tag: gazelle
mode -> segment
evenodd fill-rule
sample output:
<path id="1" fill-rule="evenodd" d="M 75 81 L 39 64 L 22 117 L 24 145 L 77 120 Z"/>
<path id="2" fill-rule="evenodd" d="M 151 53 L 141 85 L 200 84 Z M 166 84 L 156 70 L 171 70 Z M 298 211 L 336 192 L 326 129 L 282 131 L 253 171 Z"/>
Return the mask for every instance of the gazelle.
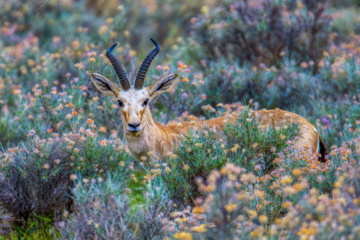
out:
<path id="1" fill-rule="evenodd" d="M 121 110 L 121 115 L 125 136 L 130 150 L 137 159 L 148 156 L 148 152 L 151 152 L 153 157 L 160 158 L 170 152 L 179 141 L 181 134 L 184 134 L 194 127 L 200 129 L 206 126 L 208 127 L 215 128 L 220 131 L 224 129 L 224 124 L 225 117 L 216 118 L 202 121 L 175 123 L 168 124 L 164 126 L 159 123 L 154 122 L 148 103 L 161 94 L 169 91 L 173 89 L 178 81 L 178 74 L 170 74 L 156 81 L 149 87 L 144 87 L 144 81 L 146 73 L 152 61 L 160 50 L 159 46 L 152 38 L 155 48 L 147 56 L 140 67 L 136 77 L 134 86 L 131 86 L 126 74 L 123 69 L 120 63 L 112 53 L 117 43 L 116 43 L 107 50 L 106 55 L 112 64 L 121 83 L 121 88 L 105 77 L 96 73 L 91 73 L 90 77 L 97 89 L 106 95 L 114 98 L 117 102 Z M 254 115 L 260 123 L 266 125 L 270 124 L 273 125 L 282 121 L 289 124 L 295 122 L 299 123 L 300 132 L 295 144 L 297 148 L 306 147 L 311 154 L 318 152 L 321 154 L 320 161 L 325 162 L 326 149 L 316 129 L 304 118 L 294 113 L 277 109 L 275 110 L 265 110 L 253 111 Z"/>

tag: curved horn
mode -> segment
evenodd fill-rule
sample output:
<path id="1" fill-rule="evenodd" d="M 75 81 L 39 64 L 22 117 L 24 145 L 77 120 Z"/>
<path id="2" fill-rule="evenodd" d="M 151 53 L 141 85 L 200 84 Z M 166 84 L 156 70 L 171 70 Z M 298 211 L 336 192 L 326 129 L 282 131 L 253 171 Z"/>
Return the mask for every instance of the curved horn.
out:
<path id="1" fill-rule="evenodd" d="M 127 77 L 125 72 L 122 67 L 120 63 L 112 53 L 112 50 L 116 47 L 117 43 L 116 43 L 113 45 L 107 50 L 106 55 L 107 57 L 110 61 L 113 66 L 120 81 L 122 89 L 126 91 L 129 89 L 130 89 L 130 84 Z"/>
<path id="2" fill-rule="evenodd" d="M 135 89 L 142 89 L 144 85 L 145 76 L 148 69 L 151 63 L 155 56 L 159 53 L 160 49 L 160 48 L 157 42 L 151 38 L 149 39 L 154 43 L 155 47 L 147 56 L 140 67 L 140 68 L 137 74 L 135 82 Z"/>

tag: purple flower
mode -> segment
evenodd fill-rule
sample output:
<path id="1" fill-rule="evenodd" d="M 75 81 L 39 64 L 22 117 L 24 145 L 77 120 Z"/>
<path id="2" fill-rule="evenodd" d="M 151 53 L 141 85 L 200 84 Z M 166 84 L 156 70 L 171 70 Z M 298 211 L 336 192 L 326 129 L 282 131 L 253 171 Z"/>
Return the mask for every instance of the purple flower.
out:
<path id="1" fill-rule="evenodd" d="M 207 60 L 203 59 L 199 61 L 201 62 L 202 66 L 206 66 L 206 61 Z"/>
<path id="2" fill-rule="evenodd" d="M 332 125 L 328 119 L 326 118 L 322 118 L 322 122 L 327 126 L 328 126 L 328 127 Z"/>

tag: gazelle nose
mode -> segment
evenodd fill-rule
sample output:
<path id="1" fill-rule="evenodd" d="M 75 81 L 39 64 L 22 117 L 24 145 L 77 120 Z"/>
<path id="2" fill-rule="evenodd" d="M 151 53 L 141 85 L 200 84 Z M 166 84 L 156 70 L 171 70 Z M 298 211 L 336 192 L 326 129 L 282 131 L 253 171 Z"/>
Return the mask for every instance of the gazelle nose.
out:
<path id="1" fill-rule="evenodd" d="M 135 129 L 139 126 L 140 126 L 140 123 L 128 123 L 128 126 Z"/>

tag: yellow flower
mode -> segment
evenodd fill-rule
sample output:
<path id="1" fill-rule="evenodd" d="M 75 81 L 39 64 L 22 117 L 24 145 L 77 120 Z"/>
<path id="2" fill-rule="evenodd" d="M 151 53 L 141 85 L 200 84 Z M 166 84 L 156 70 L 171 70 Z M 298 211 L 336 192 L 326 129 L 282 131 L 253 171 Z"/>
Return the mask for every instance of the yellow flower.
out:
<path id="1" fill-rule="evenodd" d="M 292 173 L 294 174 L 292 175 L 298 176 L 302 174 L 302 170 L 298 168 L 296 169 L 294 169 Z"/>
<path id="2" fill-rule="evenodd" d="M 186 171 L 190 169 L 188 165 L 187 164 L 182 168 Z"/>
<path id="3" fill-rule="evenodd" d="M 112 24 L 114 22 L 114 18 L 107 18 L 106 20 L 107 24 Z"/>
<path id="4" fill-rule="evenodd" d="M 231 151 L 235 153 L 235 151 L 236 153 L 239 148 L 239 146 L 237 143 L 232 149 L 231 147 Z"/>
<path id="5" fill-rule="evenodd" d="M 298 10 L 299 9 L 300 10 L 304 8 L 304 4 L 301 2 L 296 2 Z"/>
<path id="6" fill-rule="evenodd" d="M 202 207 L 198 206 L 195 206 L 193 209 L 192 213 L 195 214 L 201 214 L 205 213 L 205 211 Z"/>
<path id="7" fill-rule="evenodd" d="M 190 233 L 184 232 L 178 232 L 174 234 L 174 238 L 176 239 L 185 240 L 192 240 L 192 235 Z"/>
<path id="8" fill-rule="evenodd" d="M 182 81 L 185 82 L 189 82 L 189 79 L 185 77 L 183 77 Z"/>
<path id="9" fill-rule="evenodd" d="M 234 211 L 237 207 L 235 203 L 230 203 L 226 205 L 225 206 L 226 211 L 230 212 Z"/>
<path id="10" fill-rule="evenodd" d="M 75 174 L 71 174 L 70 177 L 71 180 L 74 181 L 78 178 L 77 177 Z"/>
<path id="11" fill-rule="evenodd" d="M 80 47 L 80 42 L 76 40 L 71 43 L 71 44 L 74 50 L 78 50 Z"/>
<path id="12" fill-rule="evenodd" d="M 201 12 L 204 14 L 207 14 L 209 11 L 209 7 L 208 6 L 204 6 L 201 8 Z"/>
<path id="13" fill-rule="evenodd" d="M 254 219 L 257 215 L 257 212 L 254 210 L 248 209 L 247 212 L 250 218 L 250 219 Z"/>
<path id="14" fill-rule="evenodd" d="M 80 62 L 81 63 L 78 63 L 74 64 L 75 67 L 81 70 L 85 69 L 84 68 L 84 64 Z"/>
<path id="15" fill-rule="evenodd" d="M 127 30 L 126 29 L 123 33 L 126 38 L 129 38 L 130 36 L 130 32 Z"/>
<path id="16" fill-rule="evenodd" d="M 254 191 L 254 195 L 257 197 L 262 198 L 266 196 L 264 195 L 266 195 L 264 191 L 255 189 Z"/>
<path id="17" fill-rule="evenodd" d="M 241 181 L 246 182 L 255 182 L 256 178 L 254 174 L 250 172 L 251 173 L 243 174 L 241 177 Z"/>
<path id="18" fill-rule="evenodd" d="M 137 52 L 133 50 L 129 52 L 129 53 L 131 57 L 135 57 L 137 54 Z"/>
<path id="19" fill-rule="evenodd" d="M 252 231 L 250 234 L 250 236 L 255 237 L 261 237 L 262 234 L 263 233 L 256 230 Z"/>
<path id="20" fill-rule="evenodd" d="M 259 219 L 260 222 L 264 224 L 267 223 L 268 219 L 268 217 L 264 215 L 260 215 L 258 219 Z"/>
<path id="21" fill-rule="evenodd" d="M 100 140 L 99 143 L 101 146 L 106 146 L 107 144 L 107 140 L 103 139 L 105 140 Z"/>
<path id="22" fill-rule="evenodd" d="M 206 232 L 207 231 L 205 225 L 206 224 L 201 224 L 200 226 L 196 227 L 194 227 L 193 231 L 198 232 Z"/>
<path id="23" fill-rule="evenodd" d="M 288 208 L 292 206 L 294 204 L 292 202 L 288 201 L 284 202 L 283 202 L 281 206 L 283 208 Z"/>
<path id="24" fill-rule="evenodd" d="M 99 35 L 104 35 L 108 30 L 108 26 L 104 25 L 100 27 L 98 31 Z"/>
<path id="25" fill-rule="evenodd" d="M 281 183 L 286 185 L 287 184 L 293 183 L 292 182 L 292 178 L 289 176 L 285 176 L 281 179 Z"/>
<path id="26" fill-rule="evenodd" d="M 58 44 L 61 40 L 62 39 L 58 36 L 54 36 L 52 39 L 52 41 L 54 44 Z"/>

